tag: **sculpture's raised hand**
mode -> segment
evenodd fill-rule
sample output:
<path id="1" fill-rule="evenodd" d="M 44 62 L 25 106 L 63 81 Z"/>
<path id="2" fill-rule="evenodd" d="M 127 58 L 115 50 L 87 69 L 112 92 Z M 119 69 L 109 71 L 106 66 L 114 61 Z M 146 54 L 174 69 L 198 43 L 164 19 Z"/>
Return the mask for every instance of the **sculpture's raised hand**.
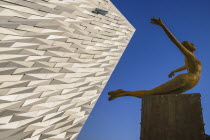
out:
<path id="1" fill-rule="evenodd" d="M 157 25 L 162 26 L 163 24 L 162 20 L 159 18 L 152 18 L 151 21 L 152 24 L 156 24 Z"/>

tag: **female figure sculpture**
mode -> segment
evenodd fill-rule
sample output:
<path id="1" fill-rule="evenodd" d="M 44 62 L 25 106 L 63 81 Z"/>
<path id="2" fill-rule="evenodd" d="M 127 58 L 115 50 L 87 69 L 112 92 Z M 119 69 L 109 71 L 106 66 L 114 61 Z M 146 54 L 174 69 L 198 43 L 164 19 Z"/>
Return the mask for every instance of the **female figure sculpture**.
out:
<path id="1" fill-rule="evenodd" d="M 177 75 L 176 77 L 169 81 L 161 85 L 150 90 L 129 91 L 125 91 L 120 89 L 115 91 L 112 91 L 108 93 L 110 95 L 109 100 L 110 101 L 116 98 L 126 96 L 132 96 L 140 98 L 147 95 L 153 95 L 172 94 L 180 94 L 188 90 L 193 88 L 199 81 L 201 73 L 202 68 L 201 66 L 201 62 L 194 56 L 194 52 L 196 49 L 194 45 L 188 41 L 183 41 L 185 42 L 180 43 L 168 29 L 163 23 L 161 19 L 156 18 L 152 18 L 150 22 L 161 27 L 169 38 L 178 48 L 184 56 L 185 58 L 185 65 L 173 71 L 168 75 L 169 77 L 170 78 L 174 76 L 175 72 L 178 72 L 187 69 L 188 72 L 183 74 Z"/>

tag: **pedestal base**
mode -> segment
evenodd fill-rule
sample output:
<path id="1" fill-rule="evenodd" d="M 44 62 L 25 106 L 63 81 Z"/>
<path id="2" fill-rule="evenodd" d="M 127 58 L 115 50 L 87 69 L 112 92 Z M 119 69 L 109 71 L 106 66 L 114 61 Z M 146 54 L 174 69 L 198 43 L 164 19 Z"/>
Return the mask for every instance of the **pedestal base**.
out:
<path id="1" fill-rule="evenodd" d="M 140 140 L 205 140 L 204 126 L 202 112 L 200 97 L 200 94 L 181 94 L 179 95 L 159 95 L 149 96 L 142 98 L 142 103 L 141 126 L 141 135 Z"/>

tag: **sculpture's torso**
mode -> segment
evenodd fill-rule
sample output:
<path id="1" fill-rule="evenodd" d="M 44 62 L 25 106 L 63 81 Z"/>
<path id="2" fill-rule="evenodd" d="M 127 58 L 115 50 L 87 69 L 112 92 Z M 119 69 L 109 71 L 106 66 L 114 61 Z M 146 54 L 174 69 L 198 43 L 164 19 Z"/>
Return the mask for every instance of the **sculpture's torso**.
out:
<path id="1" fill-rule="evenodd" d="M 192 87 L 191 88 L 195 86 L 199 81 L 200 80 L 201 72 L 202 68 L 201 63 L 198 59 L 194 57 L 192 58 L 186 58 L 185 56 L 185 63 L 188 73 L 182 74 L 181 73 L 183 79 L 184 78 L 186 81 L 188 86 Z"/>

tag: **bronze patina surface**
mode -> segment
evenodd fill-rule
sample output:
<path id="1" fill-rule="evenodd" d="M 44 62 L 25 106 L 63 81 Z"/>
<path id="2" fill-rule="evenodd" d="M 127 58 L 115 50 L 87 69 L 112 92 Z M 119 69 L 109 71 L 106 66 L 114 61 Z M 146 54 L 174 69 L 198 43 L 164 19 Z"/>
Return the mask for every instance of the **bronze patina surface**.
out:
<path id="1" fill-rule="evenodd" d="M 110 101 L 119 97 L 128 96 L 132 96 L 140 98 L 147 95 L 153 95 L 174 94 L 180 94 L 190 89 L 191 89 L 199 82 L 202 68 L 201 66 L 201 62 L 195 57 L 194 52 L 196 48 L 193 44 L 188 41 L 183 41 L 185 42 L 180 43 L 175 37 L 164 24 L 161 19 L 156 18 L 152 18 L 150 23 L 157 25 L 161 27 L 172 42 L 174 43 L 184 56 L 185 60 L 185 65 L 177 69 L 172 71 L 168 76 L 169 76 L 169 78 L 173 77 L 175 73 L 183 70 L 187 69 L 187 73 L 180 74 L 171 80 L 161 85 L 150 90 L 127 91 L 125 91 L 121 89 L 114 91 L 109 92 L 108 94 L 110 95 L 109 99 Z"/>

